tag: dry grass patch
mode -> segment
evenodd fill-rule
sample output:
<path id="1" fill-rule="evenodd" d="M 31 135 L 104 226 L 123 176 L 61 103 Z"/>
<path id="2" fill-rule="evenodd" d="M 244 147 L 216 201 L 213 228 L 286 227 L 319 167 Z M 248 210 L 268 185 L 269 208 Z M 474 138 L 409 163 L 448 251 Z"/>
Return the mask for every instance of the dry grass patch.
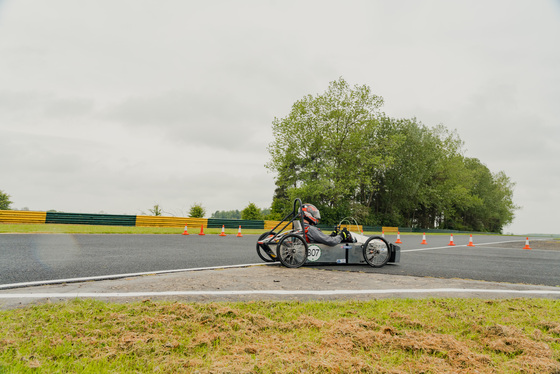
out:
<path id="1" fill-rule="evenodd" d="M 300 372 L 313 373 L 334 372 L 433 373 L 560 373 L 560 303 L 556 301 L 532 299 L 493 301 L 454 299 L 433 299 L 429 300 L 384 300 L 364 302 L 286 302 L 220 303 L 170 303 L 146 301 L 129 305 L 105 303 L 97 301 L 75 301 L 0 312 L 0 372 L 120 372 L 255 373 Z"/>

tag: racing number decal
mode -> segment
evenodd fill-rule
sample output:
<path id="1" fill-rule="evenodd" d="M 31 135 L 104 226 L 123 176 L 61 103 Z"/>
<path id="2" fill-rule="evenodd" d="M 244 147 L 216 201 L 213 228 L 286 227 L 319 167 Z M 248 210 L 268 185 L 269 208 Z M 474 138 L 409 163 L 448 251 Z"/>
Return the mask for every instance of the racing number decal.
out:
<path id="1" fill-rule="evenodd" d="M 310 245 L 308 248 L 308 261 L 316 261 L 320 258 L 321 254 L 321 250 L 319 246 L 315 245 Z"/>

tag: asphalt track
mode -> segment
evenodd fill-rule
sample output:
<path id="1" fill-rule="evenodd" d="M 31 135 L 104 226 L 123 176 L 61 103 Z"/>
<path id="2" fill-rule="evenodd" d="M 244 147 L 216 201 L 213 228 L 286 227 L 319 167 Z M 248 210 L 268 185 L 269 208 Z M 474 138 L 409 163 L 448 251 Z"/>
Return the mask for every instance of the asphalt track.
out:
<path id="1" fill-rule="evenodd" d="M 255 251 L 256 235 L 246 235 L 244 237 L 209 235 L 85 235 L 47 234 L 1 234 L 0 239 L 0 287 L 12 284 L 89 277 L 102 277 L 115 275 L 246 264 L 261 262 Z M 427 235 L 428 245 L 421 245 L 421 235 L 401 235 L 401 263 L 380 268 L 351 265 L 315 266 L 315 268 L 356 272 L 450 279 L 462 279 L 550 286 L 560 286 L 560 251 L 540 250 L 524 250 L 525 238 L 481 235 L 473 237 L 474 247 L 468 247 L 469 236 L 456 235 L 454 239 L 456 246 L 448 246 L 449 235 Z M 386 236 L 389 241 L 395 241 L 396 236 Z"/>

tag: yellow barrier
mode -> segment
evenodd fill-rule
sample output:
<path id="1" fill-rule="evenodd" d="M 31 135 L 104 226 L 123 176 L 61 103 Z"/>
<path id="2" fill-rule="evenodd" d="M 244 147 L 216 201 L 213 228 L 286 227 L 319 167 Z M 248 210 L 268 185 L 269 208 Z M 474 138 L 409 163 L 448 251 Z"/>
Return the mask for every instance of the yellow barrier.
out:
<path id="1" fill-rule="evenodd" d="M 345 228 L 350 231 L 358 233 L 361 233 L 363 228 L 362 225 L 347 225 L 345 224 L 340 226 L 341 228 Z"/>
<path id="2" fill-rule="evenodd" d="M 152 216 L 136 216 L 136 226 L 151 227 L 183 227 L 186 225 L 193 228 L 200 228 L 203 224 L 206 228 L 208 220 L 204 218 L 196 218 L 174 217 Z"/>
<path id="3" fill-rule="evenodd" d="M 0 222 L 5 223 L 33 223 L 44 224 L 46 219 L 46 212 L 22 211 L 4 210 L 0 210 Z"/>
<path id="4" fill-rule="evenodd" d="M 399 231 L 398 227 L 382 227 L 382 231 L 386 233 L 395 233 L 395 234 Z"/>
<path id="5" fill-rule="evenodd" d="M 264 229 L 267 230 L 271 230 L 281 222 L 282 221 L 266 221 L 265 219 L 264 224 Z"/>

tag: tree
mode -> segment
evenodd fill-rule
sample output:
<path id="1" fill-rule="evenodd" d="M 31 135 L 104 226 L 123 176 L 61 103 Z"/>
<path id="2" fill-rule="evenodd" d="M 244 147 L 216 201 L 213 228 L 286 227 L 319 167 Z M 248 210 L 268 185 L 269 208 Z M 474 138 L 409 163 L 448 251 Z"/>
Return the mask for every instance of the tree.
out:
<path id="1" fill-rule="evenodd" d="M 152 213 L 153 216 L 160 216 L 162 215 L 162 211 L 159 205 L 160 204 L 155 204 L 153 208 L 148 210 Z"/>
<path id="2" fill-rule="evenodd" d="M 258 208 L 254 203 L 250 202 L 247 207 L 244 208 L 241 213 L 241 218 L 244 220 L 262 220 L 262 214 L 261 209 Z"/>
<path id="3" fill-rule="evenodd" d="M 203 207 L 201 203 L 196 203 L 191 206 L 189 214 L 189 217 L 194 218 L 202 218 L 206 215 L 206 211 L 204 207 Z"/>
<path id="4" fill-rule="evenodd" d="M 10 195 L 7 194 L 0 190 L 0 210 L 9 210 L 12 203 L 13 202 L 8 199 L 10 199 Z"/>
<path id="5" fill-rule="evenodd" d="M 453 202 L 464 189 L 460 186 L 465 182 L 462 164 L 462 142 L 456 133 L 450 132 L 443 126 L 432 128 L 427 127 L 418 122 L 415 118 L 406 120 L 393 120 L 385 117 L 382 122 L 392 122 L 391 130 L 400 137 L 400 142 L 392 151 L 394 161 L 392 165 L 376 177 L 381 186 L 374 195 L 375 202 L 371 218 L 376 224 L 431 228 L 436 226 L 443 218 L 449 214 Z"/>
<path id="6" fill-rule="evenodd" d="M 334 222 L 347 214 L 349 209 L 360 207 L 364 203 L 356 200 L 356 196 L 360 194 L 365 195 L 364 190 L 373 191 L 377 186 L 377 181 L 371 177 L 375 170 L 381 170 L 392 163 L 391 157 L 383 152 L 393 141 L 391 134 L 380 134 L 377 116 L 384 99 L 373 94 L 368 86 L 351 86 L 341 78 L 331 83 L 325 93 L 315 96 L 308 95 L 294 104 L 288 116 L 282 119 L 274 118 L 273 125 L 274 141 L 267 147 L 272 158 L 266 167 L 277 173 L 276 183 L 278 187 L 273 198 L 272 213 L 280 214 L 280 210 L 288 208 L 294 198 L 299 197 L 306 202 L 312 202 L 322 211 L 323 222 Z M 384 142 L 380 141 L 381 136 L 389 136 Z M 278 199 L 289 201 L 279 205 Z"/>
<path id="7" fill-rule="evenodd" d="M 365 225 L 382 225 L 429 228 L 446 228 L 498 232 L 513 219 L 513 212 L 518 208 L 513 202 L 513 184 L 503 172 L 493 174 L 479 160 L 466 158 L 463 149 L 464 145 L 458 134 L 442 125 L 427 127 L 416 119 L 392 119 L 379 111 L 384 99 L 373 94 L 368 86 L 350 86 L 341 78 L 331 83 L 326 92 L 316 96 L 308 95 L 294 104 L 288 116 L 280 119 L 275 118 L 272 124 L 274 139 L 268 148 L 271 157 L 266 167 L 276 173 L 276 186 L 269 216 L 279 219 L 292 209 L 293 198 L 299 197 L 303 201 L 315 204 L 321 211 L 322 223 L 333 224 L 345 216 L 351 215 Z"/>
<path id="8" fill-rule="evenodd" d="M 470 172 L 474 181 L 471 191 L 473 198 L 473 203 L 465 206 L 459 209 L 461 219 L 460 222 L 463 227 L 470 228 L 479 231 L 501 232 L 504 226 L 512 222 L 514 217 L 514 211 L 519 208 L 513 202 L 513 187 L 516 185 L 506 176 L 504 172 L 492 173 L 487 166 L 483 164 L 477 158 L 468 158 L 465 160 L 467 168 Z"/>
<path id="9" fill-rule="evenodd" d="M 292 209 L 292 203 L 287 193 L 287 186 L 283 185 L 278 179 L 275 184 L 277 184 L 270 209 L 271 211 L 267 218 L 269 220 L 282 220 Z"/>

